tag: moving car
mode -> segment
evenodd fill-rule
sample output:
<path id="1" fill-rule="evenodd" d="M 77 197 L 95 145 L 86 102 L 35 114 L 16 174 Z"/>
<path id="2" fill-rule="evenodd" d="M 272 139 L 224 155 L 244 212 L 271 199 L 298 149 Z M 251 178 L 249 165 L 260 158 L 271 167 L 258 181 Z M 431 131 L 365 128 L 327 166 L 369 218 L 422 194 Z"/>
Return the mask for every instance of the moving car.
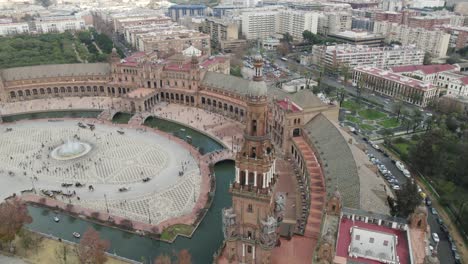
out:
<path id="1" fill-rule="evenodd" d="M 434 242 L 439 243 L 440 240 L 438 234 L 437 233 L 433 233 L 432 236 L 432 237 L 434 241 Z"/>
<path id="2" fill-rule="evenodd" d="M 433 209 L 432 207 L 431 212 L 433 215 L 438 215 L 438 213 L 436 209 L 434 207 Z"/>
<path id="3" fill-rule="evenodd" d="M 402 172 L 405 177 L 410 178 L 411 176 L 410 172 L 406 169 L 403 169 Z"/>
<path id="4" fill-rule="evenodd" d="M 403 172 L 404 169 L 405 171 L 405 167 L 404 164 L 399 161 L 396 161 L 395 164 L 398 169 Z"/>

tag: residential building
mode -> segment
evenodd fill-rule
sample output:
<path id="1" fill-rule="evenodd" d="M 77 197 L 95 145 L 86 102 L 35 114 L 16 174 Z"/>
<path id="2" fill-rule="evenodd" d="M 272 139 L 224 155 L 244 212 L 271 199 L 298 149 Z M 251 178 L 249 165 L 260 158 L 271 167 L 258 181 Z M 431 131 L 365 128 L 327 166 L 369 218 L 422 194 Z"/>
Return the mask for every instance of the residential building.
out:
<path id="1" fill-rule="evenodd" d="M 222 50 L 233 50 L 241 48 L 246 45 L 246 40 L 239 40 L 239 25 L 235 21 L 231 21 L 226 19 L 219 19 L 214 17 L 206 18 L 203 24 L 203 32 L 210 35 L 211 39 L 211 45 Z"/>
<path id="2" fill-rule="evenodd" d="M 438 75 L 437 84 L 438 86 L 443 88 L 446 90 L 446 94 L 448 95 L 461 96 L 467 97 L 468 95 L 468 75 L 465 75 L 459 72 L 443 72 Z"/>
<path id="3" fill-rule="evenodd" d="M 15 23 L 10 20 L 5 21 L 5 20 L 1 21 L 0 22 L 0 36 L 14 35 L 19 34 L 28 34 L 30 31 L 29 24 L 25 22 L 23 22 Z"/>
<path id="4" fill-rule="evenodd" d="M 401 11 L 403 7 L 403 1 L 401 0 L 382 0 L 379 4 L 379 9 L 386 11 Z"/>
<path id="5" fill-rule="evenodd" d="M 247 40 L 263 39 L 276 34 L 279 27 L 279 21 L 278 17 L 279 15 L 279 11 L 261 11 L 257 12 L 246 12 L 242 13 L 241 17 L 242 25 L 242 33 Z"/>
<path id="6" fill-rule="evenodd" d="M 35 30 L 39 33 L 61 33 L 67 31 L 78 31 L 87 29 L 87 27 L 84 19 L 80 17 L 70 16 L 61 16 L 59 17 L 44 17 L 36 18 L 33 23 L 35 27 Z"/>
<path id="7" fill-rule="evenodd" d="M 201 16 L 205 16 L 206 8 L 208 8 L 204 5 L 174 5 L 169 8 L 168 13 L 172 20 L 175 21 L 179 21 L 180 18 L 188 16 L 193 17 Z"/>
<path id="8" fill-rule="evenodd" d="M 377 93 L 397 99 L 422 107 L 426 107 L 429 103 L 437 98 L 439 91 L 438 87 L 429 82 L 426 82 L 388 71 L 380 68 L 364 66 L 359 66 L 354 68 L 353 73 L 353 83 L 357 85 L 361 85 L 361 88 L 368 90 L 373 93 Z"/>
<path id="9" fill-rule="evenodd" d="M 403 20 L 403 13 L 392 11 L 387 11 L 385 12 L 375 12 L 375 16 L 374 20 L 377 21 L 388 21 L 388 22 L 401 24 Z"/>
<path id="10" fill-rule="evenodd" d="M 352 25 L 352 17 L 351 12 L 341 11 L 343 12 L 329 12 L 321 13 L 319 17 L 318 26 L 318 33 L 323 35 L 327 35 L 333 33 L 342 32 L 340 31 L 350 30 Z"/>
<path id="11" fill-rule="evenodd" d="M 306 30 L 310 31 L 316 35 L 318 28 L 319 13 L 310 11 L 293 10 L 288 9 L 286 10 L 267 10 L 261 11 L 259 10 L 255 11 L 243 12 L 241 16 L 242 34 L 248 39 L 262 39 L 279 34 L 289 33 L 295 41 L 303 41 L 302 33 Z"/>
<path id="12" fill-rule="evenodd" d="M 232 6 L 238 8 L 243 8 L 254 7 L 258 5 L 259 0 L 222 0 L 220 4 L 226 6 Z"/>
<path id="13" fill-rule="evenodd" d="M 455 5 L 454 12 L 459 13 L 457 14 L 468 15 L 468 2 L 460 2 Z"/>
<path id="14" fill-rule="evenodd" d="M 190 46 L 193 46 L 202 51 L 205 56 L 211 54 L 210 36 L 195 30 L 180 29 L 178 30 L 170 30 L 140 34 L 136 36 L 137 42 L 137 47 L 139 51 L 151 52 L 152 51 L 157 51 L 168 54 L 181 52 Z"/>
<path id="15" fill-rule="evenodd" d="M 410 27 L 417 28 L 421 28 L 429 30 L 434 28 L 437 25 L 450 24 L 450 17 L 442 17 L 422 16 L 413 16 L 415 17 L 410 17 L 408 20 L 408 26 Z"/>
<path id="16" fill-rule="evenodd" d="M 373 32 L 374 20 L 364 17 L 354 17 L 353 15 L 352 20 L 352 24 L 351 29 L 354 30 L 365 30 L 371 32 Z"/>
<path id="17" fill-rule="evenodd" d="M 360 46 L 345 44 L 340 45 L 330 46 L 321 46 L 315 45 L 312 49 L 313 63 L 317 65 L 321 65 L 326 68 L 331 69 L 335 69 L 345 65 L 351 69 L 358 66 L 371 66 L 385 69 L 401 65 L 420 65 L 423 63 L 424 55 L 424 51 L 413 46 L 408 46 L 378 47 Z"/>
<path id="18" fill-rule="evenodd" d="M 425 8 L 438 7 L 442 7 L 445 5 L 445 1 L 443 0 L 415 0 L 408 3 L 411 8 Z"/>
<path id="19" fill-rule="evenodd" d="M 439 25 L 434 28 L 436 28 L 442 30 L 447 33 L 450 34 L 449 47 L 451 48 L 460 49 L 465 47 L 468 46 L 468 26 L 460 27 L 453 26 L 449 25 Z"/>
<path id="20" fill-rule="evenodd" d="M 356 45 L 364 45 L 372 47 L 378 47 L 383 45 L 384 41 L 384 36 L 381 34 L 374 34 L 367 31 L 359 31 L 356 30 L 352 31 L 344 31 L 336 33 L 331 33 L 327 36 L 330 38 L 335 39 L 339 42 L 351 44 Z"/>
<path id="21" fill-rule="evenodd" d="M 374 24 L 374 33 L 379 33 L 385 35 L 385 41 L 389 43 L 396 41 L 400 42 L 404 46 L 413 44 L 427 52 L 431 53 L 434 57 L 438 58 L 445 57 L 446 55 L 450 40 L 450 35 L 441 30 L 428 30 L 421 28 L 414 28 L 407 26 L 388 22 L 376 21 Z"/>

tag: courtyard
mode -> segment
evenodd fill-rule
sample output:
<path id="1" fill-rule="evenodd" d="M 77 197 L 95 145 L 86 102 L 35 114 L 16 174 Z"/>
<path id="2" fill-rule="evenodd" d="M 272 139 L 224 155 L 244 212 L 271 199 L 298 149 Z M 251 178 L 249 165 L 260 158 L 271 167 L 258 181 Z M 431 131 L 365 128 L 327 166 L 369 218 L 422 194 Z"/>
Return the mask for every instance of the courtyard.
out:
<path id="1" fill-rule="evenodd" d="M 113 215 L 139 222 L 157 224 L 170 219 L 191 213 L 200 194 L 202 179 L 198 161 L 190 147 L 168 139 L 163 133 L 154 133 L 151 129 L 123 127 L 97 123 L 78 126 L 76 120 L 40 120 L 36 121 L 24 121 L 13 124 L 0 124 L 0 191 L 3 198 L 13 193 L 34 188 L 38 192 L 62 202 L 80 206 L 93 211 L 108 212 Z M 91 150 L 84 156 L 66 160 L 55 160 L 50 154 L 54 149 L 70 139 L 77 142 L 83 142 L 91 146 Z"/>

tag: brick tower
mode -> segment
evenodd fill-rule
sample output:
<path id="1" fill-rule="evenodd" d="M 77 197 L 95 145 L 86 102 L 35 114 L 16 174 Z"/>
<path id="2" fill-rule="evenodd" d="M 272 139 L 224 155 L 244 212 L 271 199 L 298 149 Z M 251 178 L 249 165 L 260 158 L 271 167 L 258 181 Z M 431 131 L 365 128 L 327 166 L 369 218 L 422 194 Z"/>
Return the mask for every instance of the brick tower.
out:
<path id="1" fill-rule="evenodd" d="M 237 263 L 270 263 L 270 255 L 277 242 L 277 219 L 274 213 L 275 203 L 273 196 L 276 179 L 275 170 L 275 155 L 267 129 L 268 106 L 266 85 L 262 78 L 263 58 L 258 54 L 254 59 L 255 75 L 248 88 L 246 122 L 246 127 L 244 133 L 244 143 L 242 149 L 236 154 L 235 182 L 230 185 L 233 207 L 223 210 L 223 229 L 226 243 L 225 256 L 231 261 Z"/>

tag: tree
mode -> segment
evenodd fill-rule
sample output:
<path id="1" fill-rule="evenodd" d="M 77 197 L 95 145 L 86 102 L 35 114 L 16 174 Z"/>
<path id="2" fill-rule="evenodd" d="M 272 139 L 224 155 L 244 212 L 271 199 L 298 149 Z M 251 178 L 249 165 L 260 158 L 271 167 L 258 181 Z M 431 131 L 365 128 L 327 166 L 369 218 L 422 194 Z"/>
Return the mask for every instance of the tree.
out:
<path id="1" fill-rule="evenodd" d="M 284 33 L 282 38 L 281 41 L 284 42 L 288 43 L 289 45 L 292 41 L 293 43 L 293 37 L 289 32 L 285 32 L 287 33 Z"/>
<path id="2" fill-rule="evenodd" d="M 339 106 L 341 107 L 346 95 L 346 92 L 344 88 L 340 88 L 338 89 L 337 90 L 337 101 L 339 102 Z"/>
<path id="3" fill-rule="evenodd" d="M 32 219 L 29 214 L 27 208 L 26 204 L 18 198 L 14 198 L 4 202 L 0 204 L 0 241 L 5 242 L 11 242 L 15 237 L 24 225 L 32 222 Z"/>
<path id="4" fill-rule="evenodd" d="M 430 65 L 432 61 L 432 55 L 428 52 L 426 52 L 424 56 L 423 63 L 425 65 Z"/>
<path id="5" fill-rule="evenodd" d="M 154 264 L 171 264 L 172 262 L 171 257 L 169 255 L 163 254 L 161 255 L 160 255 L 154 260 Z"/>
<path id="6" fill-rule="evenodd" d="M 280 43 L 277 47 L 277 52 L 282 56 L 286 56 L 290 51 L 289 44 L 285 42 Z"/>
<path id="7" fill-rule="evenodd" d="M 417 110 L 414 110 L 411 116 L 413 127 L 413 131 L 415 131 L 421 124 L 424 119 L 421 111 Z"/>
<path id="8" fill-rule="evenodd" d="M 84 234 L 78 246 L 77 251 L 78 258 L 81 264 L 101 264 L 106 262 L 107 258 L 105 252 L 109 249 L 110 245 L 109 241 L 103 240 L 100 239 L 99 234 L 96 230 L 90 227 Z"/>
<path id="9" fill-rule="evenodd" d="M 343 78 L 343 82 L 346 87 L 347 84 L 350 76 L 349 67 L 346 65 L 342 65 L 341 70 L 340 72 Z"/>
<path id="10" fill-rule="evenodd" d="M 391 141 L 391 137 L 393 134 L 393 133 L 390 129 L 386 128 L 384 128 L 382 132 L 382 135 L 384 139 L 384 143 L 387 145 L 390 145 Z"/>
<path id="11" fill-rule="evenodd" d="M 455 53 L 451 55 L 450 56 L 446 61 L 446 63 L 451 64 L 453 64 L 458 63 L 462 61 L 461 59 L 461 55 L 456 53 Z"/>
<path id="12" fill-rule="evenodd" d="M 417 185 L 411 181 L 408 181 L 402 186 L 401 190 L 396 192 L 396 215 L 402 217 L 406 217 L 410 215 L 416 208 L 416 207 L 420 205 L 422 201 L 422 197 L 418 193 Z"/>
<path id="13" fill-rule="evenodd" d="M 400 119 L 401 112 L 403 107 L 403 105 L 402 101 L 399 100 L 397 101 L 393 104 L 391 108 L 392 108 L 392 110 L 397 116 L 397 121 L 401 120 Z"/>
<path id="14" fill-rule="evenodd" d="M 180 250 L 177 256 L 178 264 L 192 264 L 191 255 L 187 249 L 183 249 L 181 250 Z"/>

